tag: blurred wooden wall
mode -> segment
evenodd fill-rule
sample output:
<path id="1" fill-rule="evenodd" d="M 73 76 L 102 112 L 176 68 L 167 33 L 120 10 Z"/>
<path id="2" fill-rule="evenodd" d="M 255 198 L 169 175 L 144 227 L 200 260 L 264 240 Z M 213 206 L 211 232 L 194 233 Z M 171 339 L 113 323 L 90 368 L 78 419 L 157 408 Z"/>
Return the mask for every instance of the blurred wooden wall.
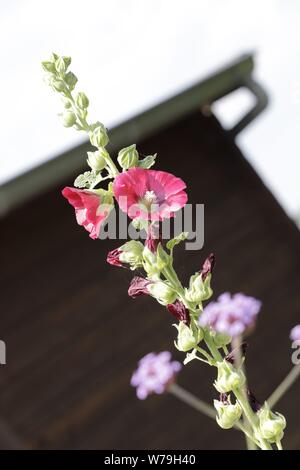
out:
<path id="1" fill-rule="evenodd" d="M 153 396 L 143 402 L 138 401 L 129 383 L 131 374 L 141 356 L 151 351 L 171 350 L 179 361 L 183 356 L 173 348 L 174 331 L 170 314 L 149 297 L 129 299 L 126 292 L 133 273 L 107 265 L 105 261 L 107 252 L 121 243 L 117 241 L 92 241 L 82 227 L 77 227 L 73 210 L 62 197 L 58 187 L 11 213 L 0 222 L 1 252 L 1 302 L 0 335 L 7 345 L 7 365 L 0 367 L 0 408 L 1 424 L 0 443 L 2 447 L 95 449 L 203 449 L 244 448 L 243 437 L 236 431 L 223 431 L 212 421 L 188 408 L 171 396 Z M 263 305 L 255 334 L 251 337 L 247 360 L 250 385 L 260 400 L 266 399 L 292 366 L 289 332 L 293 325 L 300 322 L 299 280 L 300 270 L 300 234 L 245 160 L 234 143 L 213 117 L 205 117 L 199 112 L 161 131 L 138 145 L 143 154 L 158 152 L 158 167 L 182 177 L 188 184 L 189 202 L 205 204 L 205 245 L 201 251 L 183 251 L 182 247 L 177 249 L 176 266 L 184 281 L 201 266 L 206 255 L 213 250 L 218 262 L 213 277 L 215 296 L 224 291 L 247 293 L 262 299 Z M 208 401 L 215 395 L 211 385 L 216 371 L 198 363 L 192 363 L 185 367 L 179 378 L 179 384 Z M 300 381 L 278 405 L 278 410 L 286 415 L 288 424 L 284 447 L 291 449 L 300 448 L 299 419 L 299 403 Z"/>

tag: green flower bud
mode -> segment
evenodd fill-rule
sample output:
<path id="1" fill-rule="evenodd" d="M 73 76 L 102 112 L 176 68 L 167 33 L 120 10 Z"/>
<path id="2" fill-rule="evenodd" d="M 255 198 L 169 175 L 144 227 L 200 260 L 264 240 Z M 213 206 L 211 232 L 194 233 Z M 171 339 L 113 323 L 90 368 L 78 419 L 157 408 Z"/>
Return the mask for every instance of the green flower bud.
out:
<path id="1" fill-rule="evenodd" d="M 180 351 L 186 352 L 190 350 L 195 348 L 203 338 L 203 333 L 202 329 L 193 323 L 189 326 L 180 321 L 178 325 L 174 324 L 178 331 L 177 342 L 175 344 L 176 348 Z"/>
<path id="2" fill-rule="evenodd" d="M 219 426 L 224 429 L 229 429 L 233 427 L 237 421 L 241 418 L 242 410 L 240 405 L 237 401 L 235 404 L 231 404 L 229 397 L 227 402 L 223 402 L 218 400 L 214 400 L 214 406 L 217 412 L 216 420 Z"/>
<path id="3" fill-rule="evenodd" d="M 157 247 L 157 266 L 160 271 L 161 271 L 166 267 L 172 263 L 172 259 L 170 255 L 167 254 L 164 250 L 161 245 L 161 243 L 159 243 Z"/>
<path id="4" fill-rule="evenodd" d="M 56 71 L 55 64 L 53 62 L 49 61 L 44 61 L 42 62 L 42 66 L 44 70 L 45 71 L 51 73 L 55 73 Z"/>
<path id="5" fill-rule="evenodd" d="M 54 63 L 55 63 L 55 62 L 59 57 L 56 53 L 52 53 L 50 57 L 50 61 Z"/>
<path id="6" fill-rule="evenodd" d="M 106 161 L 105 157 L 108 156 L 108 152 L 103 148 L 98 150 L 94 152 L 87 152 L 88 158 L 87 157 L 87 162 L 91 169 L 97 172 L 102 170 L 104 169 L 106 165 Z"/>
<path id="7" fill-rule="evenodd" d="M 136 149 L 136 145 L 134 144 L 130 146 L 120 150 L 118 154 L 118 158 L 117 159 L 121 167 L 125 170 L 137 166 L 139 157 L 138 153 Z"/>
<path id="8" fill-rule="evenodd" d="M 66 70 L 66 65 L 64 59 L 61 57 L 59 57 L 55 62 L 55 67 L 57 72 L 61 74 L 64 74 Z"/>
<path id="9" fill-rule="evenodd" d="M 89 132 L 90 140 L 91 144 L 96 147 L 101 148 L 99 147 L 104 147 L 108 144 L 109 140 L 106 130 L 103 124 L 99 122 L 93 126 L 93 130 Z"/>
<path id="10" fill-rule="evenodd" d="M 214 383 L 215 387 L 219 393 L 227 393 L 231 391 L 244 385 L 245 381 L 245 377 L 242 371 L 234 368 L 230 363 L 225 360 L 217 363 L 218 370 L 218 374 L 217 379 Z"/>
<path id="11" fill-rule="evenodd" d="M 77 95 L 76 100 L 76 105 L 81 109 L 87 109 L 89 105 L 89 100 L 87 96 L 83 92 L 79 92 Z"/>
<path id="12" fill-rule="evenodd" d="M 142 243 L 138 241 L 132 240 L 120 247 L 120 251 L 119 260 L 123 263 L 129 264 L 131 270 L 134 270 L 142 266 L 142 256 L 144 247 Z"/>
<path id="13" fill-rule="evenodd" d="M 70 71 L 70 72 L 67 73 L 64 78 L 65 81 L 71 91 L 74 89 L 78 80 L 74 73 Z"/>
<path id="14" fill-rule="evenodd" d="M 157 254 L 152 252 L 147 246 L 145 246 L 143 252 L 143 267 L 147 274 L 147 277 L 153 280 L 159 280 L 161 271 L 162 270 L 158 269 L 157 262 Z"/>
<path id="15" fill-rule="evenodd" d="M 151 284 L 147 287 L 149 291 L 151 296 L 155 298 L 159 303 L 165 306 L 174 303 L 177 297 L 177 294 L 169 285 L 162 281 L 158 281 Z"/>
<path id="16" fill-rule="evenodd" d="M 61 92 L 65 90 L 65 85 L 64 81 L 60 79 L 55 78 L 51 80 L 51 84 L 55 91 Z"/>
<path id="17" fill-rule="evenodd" d="M 67 56 L 64 56 L 62 57 L 65 64 L 66 69 L 68 68 L 71 63 L 72 60 L 71 57 Z"/>
<path id="18" fill-rule="evenodd" d="M 62 116 L 62 121 L 64 126 L 67 127 L 71 127 L 75 124 L 76 120 L 76 115 L 71 111 L 65 111 Z"/>
<path id="19" fill-rule="evenodd" d="M 286 421 L 285 417 L 281 414 L 276 412 L 272 412 L 268 406 L 266 402 L 264 407 L 260 409 L 258 413 L 259 421 L 259 428 L 261 436 L 262 437 L 272 443 L 274 443 L 282 440 L 284 434 L 284 430 L 286 426 Z"/>
<path id="20" fill-rule="evenodd" d="M 210 287 L 210 279 L 211 275 L 209 273 L 206 277 L 204 281 L 203 280 L 201 273 L 195 273 L 190 279 L 189 289 L 186 289 L 186 294 L 187 300 L 193 303 L 200 304 L 205 300 L 209 299 L 213 293 Z"/>
<path id="21" fill-rule="evenodd" d="M 232 339 L 231 336 L 230 336 L 225 333 L 220 333 L 213 331 L 211 331 L 211 335 L 213 338 L 215 345 L 219 348 L 223 347 L 230 343 Z"/>

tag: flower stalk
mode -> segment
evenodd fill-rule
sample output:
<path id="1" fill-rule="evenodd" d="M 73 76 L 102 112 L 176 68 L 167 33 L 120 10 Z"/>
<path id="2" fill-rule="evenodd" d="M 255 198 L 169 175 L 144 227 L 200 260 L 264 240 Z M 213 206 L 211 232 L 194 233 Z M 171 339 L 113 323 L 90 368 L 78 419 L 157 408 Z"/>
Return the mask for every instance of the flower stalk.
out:
<path id="1" fill-rule="evenodd" d="M 281 451 L 281 442 L 286 423 L 282 414 L 273 412 L 271 408 L 291 386 L 300 374 L 300 366 L 296 366 L 279 386 L 260 410 L 254 409 L 249 400 L 243 353 L 240 348 L 240 337 L 246 331 L 251 331 L 261 307 L 261 302 L 243 294 L 224 294 L 203 309 L 203 302 L 209 300 L 213 293 L 210 284 L 215 262 L 214 254 L 210 254 L 205 261 L 201 270 L 191 275 L 188 287 L 183 286 L 173 266 L 174 248 L 188 237 L 186 231 L 168 241 L 164 248 L 159 231 L 159 223 L 174 216 L 187 203 L 186 185 L 183 180 L 169 173 L 150 169 L 155 164 L 156 154 L 141 158 L 135 144 L 119 150 L 116 164 L 106 148 L 109 142 L 107 130 L 101 122 L 88 123 L 89 100 L 83 92 L 73 94 L 78 78 L 68 70 L 72 58 L 52 54 L 51 59 L 42 63 L 47 82 L 62 98 L 64 110 L 61 114 L 63 125 L 87 133 L 94 151 L 88 152 L 87 163 L 90 169 L 77 177 L 72 188 L 64 188 L 63 195 L 75 209 L 77 222 L 89 232 L 91 238 L 96 239 L 115 204 L 132 219 L 136 230 L 147 229 L 147 238 L 145 244 L 132 240 L 113 250 L 107 255 L 107 262 L 114 266 L 126 267 L 133 271 L 144 269 L 144 276 L 134 276 L 127 293 L 133 298 L 143 295 L 149 295 L 166 308 L 176 318 L 177 340 L 174 345 L 185 354 L 184 365 L 195 359 L 217 368 L 217 378 L 213 384 L 222 396 L 213 402 L 217 411 L 178 386 L 173 380 L 182 366 L 176 361 L 170 362 L 170 353 L 150 354 L 140 361 L 139 368 L 132 377 L 132 385 L 136 387 L 139 399 L 144 399 L 150 394 L 168 391 L 201 412 L 216 420 L 223 429 L 234 427 L 242 431 L 247 438 L 248 448 L 253 448 L 253 443 L 263 450 L 272 450 L 274 444 Z M 297 340 L 300 336 L 300 324 L 293 329 L 291 338 Z M 231 341 L 234 349 L 228 354 L 228 345 Z M 98 187 L 111 180 L 106 188 Z M 158 237 L 153 233 L 158 226 Z"/>

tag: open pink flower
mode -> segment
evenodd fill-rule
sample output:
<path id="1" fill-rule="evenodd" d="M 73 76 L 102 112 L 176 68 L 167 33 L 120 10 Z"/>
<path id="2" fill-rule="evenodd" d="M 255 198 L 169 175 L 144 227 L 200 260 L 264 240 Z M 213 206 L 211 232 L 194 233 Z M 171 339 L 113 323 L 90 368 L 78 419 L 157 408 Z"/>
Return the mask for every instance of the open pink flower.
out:
<path id="1" fill-rule="evenodd" d="M 128 214 L 131 219 L 140 218 L 144 220 L 162 220 L 165 218 L 173 217 L 175 212 L 184 207 L 187 201 L 187 195 L 185 191 L 186 185 L 182 180 L 167 172 L 144 169 L 136 167 L 118 175 L 115 179 L 113 186 L 114 194 L 118 202 L 121 209 Z"/>
<path id="2" fill-rule="evenodd" d="M 83 226 L 90 234 L 89 236 L 94 239 L 98 238 L 102 222 L 107 218 L 110 211 L 110 206 L 106 204 L 102 204 L 100 195 L 99 195 L 94 192 L 86 190 L 82 190 L 70 187 L 65 187 L 62 192 L 63 195 L 74 208 L 78 224 Z"/>

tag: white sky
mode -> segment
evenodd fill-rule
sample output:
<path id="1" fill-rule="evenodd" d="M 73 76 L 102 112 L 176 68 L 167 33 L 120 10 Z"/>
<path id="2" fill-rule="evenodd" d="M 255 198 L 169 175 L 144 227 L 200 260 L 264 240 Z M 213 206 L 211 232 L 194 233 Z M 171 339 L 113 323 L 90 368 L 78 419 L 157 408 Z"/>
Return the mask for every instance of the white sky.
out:
<path id="1" fill-rule="evenodd" d="M 60 101 L 42 81 L 40 61 L 47 59 L 52 51 L 73 57 L 72 68 L 79 78 L 78 91 L 84 90 L 90 98 L 92 116 L 109 127 L 176 93 L 206 76 L 242 53 L 257 51 L 256 77 L 266 88 L 272 101 L 267 111 L 239 136 L 238 143 L 247 157 L 277 197 L 289 214 L 293 215 L 300 210 L 299 159 L 300 111 L 300 35 L 299 30 L 300 2 L 296 0 L 187 0 L 183 2 L 178 0 L 50 0 L 0 0 L 0 74 L 1 100 L 0 127 L 1 131 L 0 183 L 54 156 L 81 141 L 82 137 L 73 130 L 63 128 L 56 114 L 61 110 Z M 232 124 L 247 101 L 244 95 L 219 102 L 215 109 L 224 125 Z"/>

